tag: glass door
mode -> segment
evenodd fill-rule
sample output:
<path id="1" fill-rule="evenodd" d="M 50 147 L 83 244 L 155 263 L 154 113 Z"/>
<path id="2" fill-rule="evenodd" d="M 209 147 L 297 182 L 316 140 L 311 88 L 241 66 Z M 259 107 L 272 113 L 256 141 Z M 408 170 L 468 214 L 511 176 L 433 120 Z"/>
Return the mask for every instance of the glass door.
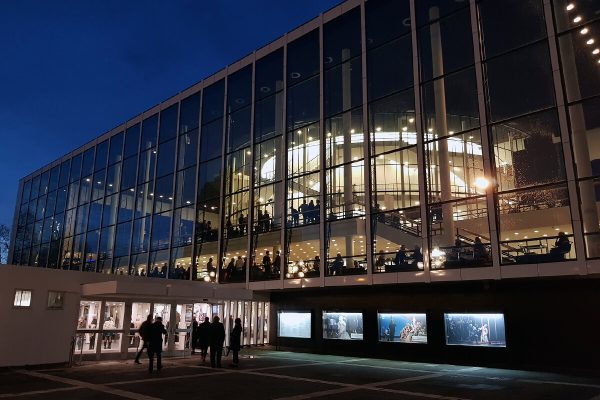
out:
<path id="1" fill-rule="evenodd" d="M 181 351 L 185 351 L 190 350 L 190 345 L 194 306 L 193 304 L 178 304 L 176 308 L 175 325 L 174 350 Z"/>
<path id="2" fill-rule="evenodd" d="M 141 303 L 135 302 L 132 303 L 129 339 L 128 348 L 128 352 L 137 352 L 142 344 L 141 342 L 141 338 L 139 334 L 139 329 L 142 323 L 146 320 L 147 316 L 151 314 L 151 303 Z"/>
<path id="3" fill-rule="evenodd" d="M 157 317 L 161 317 L 163 325 L 164 325 L 168 335 L 164 335 L 163 346 L 163 351 L 166 351 L 168 347 L 169 334 L 171 333 L 170 319 L 171 311 L 171 305 L 164 303 L 155 303 L 153 310 L 154 319 L 156 320 Z"/>

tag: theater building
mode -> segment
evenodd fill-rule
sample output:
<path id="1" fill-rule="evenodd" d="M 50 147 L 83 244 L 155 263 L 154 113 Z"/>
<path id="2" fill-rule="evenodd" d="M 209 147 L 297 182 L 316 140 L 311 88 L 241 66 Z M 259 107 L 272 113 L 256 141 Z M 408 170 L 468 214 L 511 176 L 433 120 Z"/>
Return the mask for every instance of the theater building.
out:
<path id="1" fill-rule="evenodd" d="M 150 312 L 167 316 L 173 330 L 168 349 L 186 351 L 185 335 L 174 339 L 202 315 L 244 316 L 248 345 L 269 343 L 284 348 L 408 359 L 456 362 L 598 367 L 597 329 L 600 325 L 600 219 L 600 4 L 593 0 L 348 0 L 190 87 L 20 180 L 9 261 L 34 280 L 40 270 L 63 270 L 64 279 L 83 281 L 70 327 L 73 333 L 85 331 L 80 347 L 100 357 L 116 315 L 120 316 L 121 355 L 135 342 L 136 318 Z"/>

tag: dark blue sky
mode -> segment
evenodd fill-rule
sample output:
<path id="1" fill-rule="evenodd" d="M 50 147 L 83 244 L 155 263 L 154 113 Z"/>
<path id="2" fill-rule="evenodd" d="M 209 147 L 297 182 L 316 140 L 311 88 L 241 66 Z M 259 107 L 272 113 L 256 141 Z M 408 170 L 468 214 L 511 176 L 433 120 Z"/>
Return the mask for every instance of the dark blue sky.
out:
<path id="1" fill-rule="evenodd" d="M 140 1 L 128 0 L 78 1 L 74 0 L 22 1 L 3 1 L 0 5 L 0 155 L 0 223 L 11 225 L 19 179 L 204 78 L 337 4 L 340 0 L 305 0 L 296 2 L 276 0 L 220 1 Z"/>

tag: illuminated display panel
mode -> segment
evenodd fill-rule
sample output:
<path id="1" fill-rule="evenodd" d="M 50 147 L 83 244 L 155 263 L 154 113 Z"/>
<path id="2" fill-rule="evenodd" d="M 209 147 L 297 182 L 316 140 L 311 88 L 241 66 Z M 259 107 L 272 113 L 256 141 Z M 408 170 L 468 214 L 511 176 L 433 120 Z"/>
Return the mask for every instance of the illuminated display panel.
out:
<path id="1" fill-rule="evenodd" d="M 280 311 L 278 314 L 278 337 L 303 338 L 311 338 L 311 312 L 292 312 Z"/>
<path id="2" fill-rule="evenodd" d="M 420 313 L 378 313 L 379 342 L 391 342 L 427 344 L 427 323 L 426 314 Z"/>
<path id="3" fill-rule="evenodd" d="M 505 325 L 504 320 L 504 314 L 499 313 L 487 314 L 445 313 L 444 317 L 446 340 L 447 345 L 475 346 L 488 347 L 506 347 Z"/>
<path id="4" fill-rule="evenodd" d="M 363 317 L 362 313 L 352 312 L 333 312 L 323 311 L 323 339 L 350 340 L 363 340 Z"/>

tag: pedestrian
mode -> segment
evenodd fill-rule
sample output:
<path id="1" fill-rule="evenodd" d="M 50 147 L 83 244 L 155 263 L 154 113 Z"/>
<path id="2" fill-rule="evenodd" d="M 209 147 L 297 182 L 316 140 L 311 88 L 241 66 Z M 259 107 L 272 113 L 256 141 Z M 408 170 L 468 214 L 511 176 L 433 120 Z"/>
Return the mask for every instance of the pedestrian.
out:
<path id="1" fill-rule="evenodd" d="M 154 355 L 156 355 L 157 361 L 157 369 L 159 372 L 162 368 L 162 351 L 163 335 L 167 335 L 167 331 L 162 323 L 162 317 L 156 317 L 155 322 L 148 327 L 149 333 L 149 345 L 148 349 L 149 361 L 149 372 L 152 373 L 154 364 Z"/>
<path id="2" fill-rule="evenodd" d="M 239 352 L 241 348 L 241 335 L 242 331 L 241 320 L 240 318 L 236 318 L 234 327 L 230 335 L 230 341 L 229 350 L 233 352 L 233 360 L 231 366 L 234 367 L 238 367 L 239 363 Z"/>
<path id="3" fill-rule="evenodd" d="M 201 352 L 202 362 L 206 362 L 205 361 L 208 351 L 209 343 L 211 326 L 209 317 L 205 317 L 205 320 L 199 325 L 198 330 L 198 346 Z"/>
<path id="4" fill-rule="evenodd" d="M 225 329 L 218 316 L 214 316 L 212 324 L 210 326 L 210 352 L 211 368 L 221 368 L 221 362 L 223 346 L 225 338 Z"/>
<path id="5" fill-rule="evenodd" d="M 143 342 L 142 346 L 138 352 L 135 358 L 135 364 L 142 364 L 139 360 L 141 355 L 143 354 L 143 350 L 146 349 L 148 350 L 150 338 L 149 335 L 150 331 L 149 329 L 152 324 L 152 314 L 149 314 L 146 319 L 141 325 L 138 331 L 139 336 L 142 338 Z"/>
<path id="6" fill-rule="evenodd" d="M 198 342 L 198 333 L 199 325 L 197 320 L 195 316 L 193 319 L 192 326 L 192 341 L 191 346 L 192 350 L 191 354 L 195 354 L 196 353 L 196 349 Z"/>

